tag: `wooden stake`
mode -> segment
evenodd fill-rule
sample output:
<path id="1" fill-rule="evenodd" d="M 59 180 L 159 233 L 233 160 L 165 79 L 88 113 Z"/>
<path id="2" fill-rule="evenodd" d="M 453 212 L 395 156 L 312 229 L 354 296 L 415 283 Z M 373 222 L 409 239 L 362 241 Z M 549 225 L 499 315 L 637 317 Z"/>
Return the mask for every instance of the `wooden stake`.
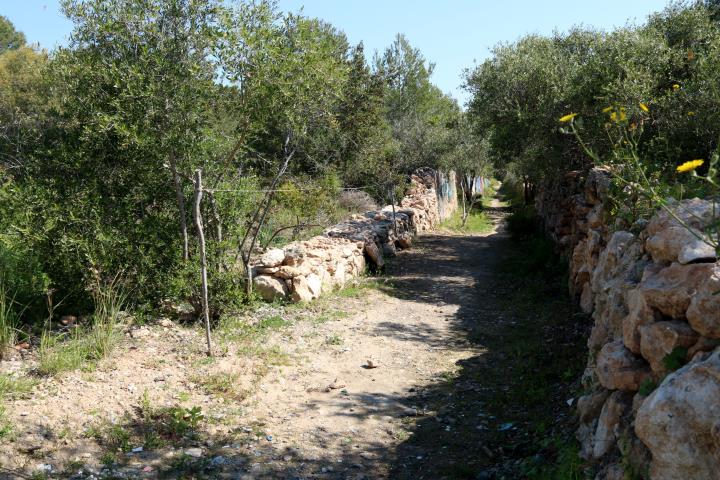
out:
<path id="1" fill-rule="evenodd" d="M 202 187 L 202 173 L 201 169 L 196 169 L 195 174 L 194 185 L 195 189 L 194 208 L 194 217 L 198 235 L 201 260 L 201 281 L 202 285 L 201 300 L 206 333 L 207 349 L 207 355 L 212 357 L 212 351 L 210 331 L 210 325 L 208 299 L 207 274 L 207 264 L 204 232 L 202 223 L 201 208 L 201 204 L 203 192 Z"/>

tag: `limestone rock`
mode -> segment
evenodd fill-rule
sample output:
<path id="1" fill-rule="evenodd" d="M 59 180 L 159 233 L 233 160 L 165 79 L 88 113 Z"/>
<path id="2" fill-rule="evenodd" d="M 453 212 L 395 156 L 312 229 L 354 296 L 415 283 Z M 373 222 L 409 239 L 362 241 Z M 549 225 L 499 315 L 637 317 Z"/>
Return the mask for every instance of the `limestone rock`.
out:
<path id="1" fill-rule="evenodd" d="M 345 284 L 347 280 L 347 269 L 345 263 L 338 263 L 335 268 L 334 274 L 333 272 L 332 277 L 332 281 L 334 285 L 341 286 Z"/>
<path id="2" fill-rule="evenodd" d="M 580 298 L 579 306 L 583 312 L 588 314 L 592 312 L 594 304 L 593 301 L 592 289 L 589 283 L 585 283 L 583 287 L 582 292 Z"/>
<path id="3" fill-rule="evenodd" d="M 303 260 L 306 256 L 305 249 L 300 246 L 296 245 L 289 246 L 291 247 L 286 247 L 285 252 L 285 258 L 283 262 L 285 265 L 292 266 L 298 266 Z"/>
<path id="4" fill-rule="evenodd" d="M 299 276 L 292 279 L 292 288 L 291 299 L 295 302 L 307 302 L 311 301 L 315 297 L 310 289 L 307 278 L 304 276 Z"/>
<path id="5" fill-rule="evenodd" d="M 588 227 L 592 229 L 597 229 L 602 227 L 603 217 L 604 213 L 604 209 L 602 204 L 598 204 L 588 212 L 587 217 Z"/>
<path id="6" fill-rule="evenodd" d="M 631 403 L 632 395 L 626 392 L 618 391 L 614 391 L 610 396 L 603 406 L 602 411 L 599 418 L 594 440 L 593 455 L 594 459 L 599 459 L 609 452 L 614 446 L 618 437 L 617 427 L 619 426 L 621 418 L 631 408 Z"/>
<path id="7" fill-rule="evenodd" d="M 650 370 L 646 363 L 640 358 L 636 357 L 630 350 L 625 347 L 622 340 L 617 340 L 606 344 L 597 355 L 597 365 L 596 369 L 599 382 L 605 388 L 612 390 L 637 391 L 641 382 L 650 375 Z"/>
<path id="8" fill-rule="evenodd" d="M 274 267 L 256 266 L 254 270 L 255 270 L 255 275 L 268 275 L 273 276 L 279 271 L 279 267 Z"/>
<path id="9" fill-rule="evenodd" d="M 570 258 L 570 289 L 572 293 L 577 294 L 589 280 L 590 276 L 590 272 L 586 263 L 587 239 L 582 239 L 575 247 Z"/>
<path id="10" fill-rule="evenodd" d="M 577 410 L 580 422 L 582 423 L 586 423 L 599 416 L 603 406 L 605 403 L 611 392 L 604 389 L 599 391 L 584 395 L 579 398 L 577 404 Z"/>
<path id="11" fill-rule="evenodd" d="M 319 275 L 313 274 L 309 274 L 306 278 L 308 290 L 309 290 L 313 298 L 318 298 L 322 291 L 322 281 Z"/>
<path id="12" fill-rule="evenodd" d="M 288 294 L 288 288 L 284 281 L 267 275 L 261 275 L 253 278 L 253 283 L 255 291 L 266 301 L 273 301 L 277 299 L 285 298 Z"/>
<path id="13" fill-rule="evenodd" d="M 720 291 L 720 267 L 716 264 L 701 282 L 695 294 L 692 298 L 686 314 L 688 321 L 693 328 L 704 336 L 711 338 L 720 338 L 720 294 L 716 294 Z"/>
<path id="14" fill-rule="evenodd" d="M 640 288 L 648 305 L 657 309 L 664 314 L 673 318 L 685 318 L 692 297 L 696 294 L 704 280 L 712 275 L 714 265 L 705 263 L 698 264 L 682 265 L 678 263 L 673 263 L 668 267 L 657 271 L 653 269 L 647 269 L 646 274 L 641 283 Z"/>
<path id="15" fill-rule="evenodd" d="M 585 189 L 584 194 L 585 198 L 592 204 L 604 202 L 608 194 L 611 182 L 611 175 L 608 168 L 603 167 L 596 167 L 591 169 L 584 184 Z"/>
<path id="16" fill-rule="evenodd" d="M 298 268 L 286 265 L 282 265 L 284 266 L 279 267 L 277 272 L 275 275 L 276 277 L 284 279 L 291 279 L 298 276 L 302 275 L 304 273 Z"/>
<path id="17" fill-rule="evenodd" d="M 713 261 L 716 259 L 715 249 L 697 237 L 703 234 L 695 228 L 691 231 L 684 227 L 680 226 L 670 226 L 649 237 L 646 242 L 646 248 L 656 262 L 678 262 L 683 265 L 698 260 Z"/>
<path id="18" fill-rule="evenodd" d="M 628 310 L 625 301 L 625 292 L 629 289 L 634 288 L 636 282 L 640 280 L 637 270 L 638 261 L 642 254 L 642 246 L 635 235 L 624 231 L 617 231 L 613 235 L 605 248 L 600 255 L 591 279 L 595 306 L 593 314 L 594 324 L 588 344 L 591 349 L 599 347 L 610 341 L 622 337 L 623 321 L 628 314 Z"/>
<path id="19" fill-rule="evenodd" d="M 640 333 L 639 328 L 655 321 L 655 315 L 651 308 L 648 306 L 642 293 L 639 289 L 631 289 L 626 294 L 626 300 L 629 312 L 623 321 L 623 339 L 625 346 L 634 353 L 639 354 L 641 350 Z"/>
<path id="20" fill-rule="evenodd" d="M 712 202 L 695 198 L 678 202 L 673 200 L 668 204 L 668 208 L 672 211 L 674 215 L 681 219 L 685 225 L 695 229 L 702 230 L 710 224 L 713 220 L 714 215 Z M 682 226 L 666 210 L 662 209 L 657 212 L 650 220 L 647 227 L 647 231 L 650 236 L 653 236 L 672 227 Z"/>
<path id="21" fill-rule="evenodd" d="M 402 249 L 406 249 L 411 247 L 412 245 L 412 236 L 408 235 L 404 235 L 397 239 L 397 246 Z"/>
<path id="22" fill-rule="evenodd" d="M 382 252 L 374 242 L 368 242 L 365 246 L 365 252 L 377 267 L 381 267 L 384 266 L 384 260 Z"/>
<path id="23" fill-rule="evenodd" d="M 698 353 L 710 352 L 716 349 L 720 344 L 720 339 L 709 338 L 705 337 L 700 337 L 694 345 L 688 349 L 687 357 L 691 359 L 695 358 Z"/>
<path id="24" fill-rule="evenodd" d="M 677 347 L 682 347 L 688 349 L 694 345 L 700 336 L 686 323 L 681 321 L 661 321 L 647 325 L 640 326 L 641 344 L 641 351 L 642 355 L 649 363 L 653 371 L 657 373 L 664 373 L 666 369 L 663 364 L 663 359 Z"/>
<path id="25" fill-rule="evenodd" d="M 638 392 L 633 396 L 632 401 L 632 416 L 635 416 L 647 397 L 647 395 L 644 395 Z"/>
<path id="26" fill-rule="evenodd" d="M 366 267 L 366 263 L 365 258 L 361 253 L 350 258 L 352 259 L 353 270 L 359 274 L 360 273 L 364 271 Z"/>
<path id="27" fill-rule="evenodd" d="M 277 248 L 271 248 L 262 255 L 260 261 L 261 265 L 265 267 L 276 267 L 281 266 L 285 258 L 285 254 L 284 250 Z"/>
<path id="28" fill-rule="evenodd" d="M 686 264 L 697 261 L 710 262 L 715 262 L 717 259 L 717 255 L 715 249 L 705 241 L 696 238 L 682 248 L 678 256 L 678 262 L 682 264 Z"/>
<path id="29" fill-rule="evenodd" d="M 638 412 L 635 422 L 635 432 L 652 453 L 650 475 L 653 480 L 706 480 L 717 479 L 720 466 L 720 351 L 716 351 L 706 360 L 688 365 L 669 375 L 662 383 L 644 402 Z"/>

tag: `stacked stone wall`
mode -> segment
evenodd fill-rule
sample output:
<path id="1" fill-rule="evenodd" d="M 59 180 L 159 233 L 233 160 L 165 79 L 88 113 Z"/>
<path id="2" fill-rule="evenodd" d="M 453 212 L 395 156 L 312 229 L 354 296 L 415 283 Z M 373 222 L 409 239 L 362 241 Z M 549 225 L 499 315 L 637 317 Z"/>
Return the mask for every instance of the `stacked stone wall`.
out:
<path id="1" fill-rule="evenodd" d="M 285 298 L 298 302 L 315 300 L 323 293 L 341 287 L 351 279 L 362 274 L 368 265 L 374 268 L 382 268 L 387 257 L 395 256 L 397 249 L 409 248 L 417 234 L 431 230 L 441 221 L 450 216 L 457 208 L 457 197 L 454 172 L 444 173 L 424 168 L 412 175 L 410 185 L 399 205 L 389 205 L 379 210 L 356 215 L 326 230 L 323 234 L 304 241 L 293 242 L 282 248 L 274 248 L 265 252 L 254 266 L 254 288 L 266 300 Z"/>
<path id="2" fill-rule="evenodd" d="M 583 378 L 584 393 L 576 403 L 579 422 L 577 435 L 584 459 L 599 465 L 598 480 L 623 479 L 629 474 L 655 480 L 720 478 L 720 333 L 720 270 L 714 249 L 702 239 L 705 231 L 717 219 L 711 200 L 693 199 L 670 203 L 671 214 L 661 209 L 649 220 L 627 225 L 617 222 L 609 226 L 606 208 L 610 178 L 607 171 L 596 167 L 586 175 L 573 171 L 540 194 L 536 206 L 548 232 L 570 258 L 569 289 L 585 312 L 592 314 L 593 326 L 588 341 L 589 358 Z"/>

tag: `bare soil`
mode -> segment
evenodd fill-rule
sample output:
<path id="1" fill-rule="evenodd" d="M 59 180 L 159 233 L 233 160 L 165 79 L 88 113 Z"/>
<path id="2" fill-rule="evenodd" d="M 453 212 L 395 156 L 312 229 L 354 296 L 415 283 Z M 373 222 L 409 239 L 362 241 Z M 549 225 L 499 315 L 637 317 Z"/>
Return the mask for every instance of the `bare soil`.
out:
<path id="1" fill-rule="evenodd" d="M 575 395 L 573 382 L 583 361 L 583 322 L 577 319 L 558 276 L 505 270 L 526 252 L 509 238 L 501 222 L 505 213 L 496 203 L 489 211 L 498 228 L 486 235 L 435 234 L 422 236 L 411 249 L 400 252 L 382 275 L 306 307 L 267 306 L 240 319 L 251 323 L 276 318 L 281 326 L 264 330 L 253 337 L 232 335 L 232 328 L 217 334 L 222 355 L 210 360 L 203 355 L 203 332 L 172 323 L 129 328 L 119 350 L 93 370 L 40 379 L 30 396 L 6 402 L 6 416 L 14 432 L 0 441 L 0 478 L 43 478 L 110 478 L 359 479 L 455 479 L 530 478 L 535 468 L 557 461 L 559 446 L 541 440 L 566 435 L 572 420 L 567 402 Z M 153 414 L 164 407 L 201 408 L 203 417 L 189 433 L 167 432 L 167 417 Z M 32 351 L 22 358 L 0 364 L 0 370 L 30 375 L 35 363 Z"/>

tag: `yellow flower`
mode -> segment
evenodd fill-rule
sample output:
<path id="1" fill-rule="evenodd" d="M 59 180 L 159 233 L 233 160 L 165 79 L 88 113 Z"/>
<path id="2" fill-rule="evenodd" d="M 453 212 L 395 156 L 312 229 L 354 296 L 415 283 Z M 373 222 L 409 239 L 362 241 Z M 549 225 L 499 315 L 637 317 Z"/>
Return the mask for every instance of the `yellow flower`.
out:
<path id="1" fill-rule="evenodd" d="M 690 111 L 686 113 L 688 114 L 686 115 L 691 116 L 695 116 L 696 114 L 697 113 L 693 111 Z"/>
<path id="2" fill-rule="evenodd" d="M 561 117 L 559 120 L 559 122 L 564 123 L 568 122 L 574 119 L 577 115 L 577 113 L 571 113 Z"/>
<path id="3" fill-rule="evenodd" d="M 621 108 L 619 112 L 612 112 L 610 115 L 610 120 L 617 123 L 618 122 L 622 122 L 626 120 L 627 116 L 624 108 Z"/>
<path id="4" fill-rule="evenodd" d="M 675 170 L 679 173 L 684 173 L 695 170 L 703 164 L 705 160 L 699 159 L 688 161 L 678 166 Z"/>
<path id="5" fill-rule="evenodd" d="M 672 86 L 673 90 L 678 90 L 680 89 L 680 85 L 678 84 L 673 84 Z"/>
<path id="6" fill-rule="evenodd" d="M 614 107 L 613 106 L 609 106 L 607 107 L 602 110 L 603 113 L 607 113 L 613 110 Z"/>
<path id="7" fill-rule="evenodd" d="M 643 110 L 645 112 L 649 112 L 649 107 L 644 103 L 640 103 L 639 105 L 642 111 Z"/>

